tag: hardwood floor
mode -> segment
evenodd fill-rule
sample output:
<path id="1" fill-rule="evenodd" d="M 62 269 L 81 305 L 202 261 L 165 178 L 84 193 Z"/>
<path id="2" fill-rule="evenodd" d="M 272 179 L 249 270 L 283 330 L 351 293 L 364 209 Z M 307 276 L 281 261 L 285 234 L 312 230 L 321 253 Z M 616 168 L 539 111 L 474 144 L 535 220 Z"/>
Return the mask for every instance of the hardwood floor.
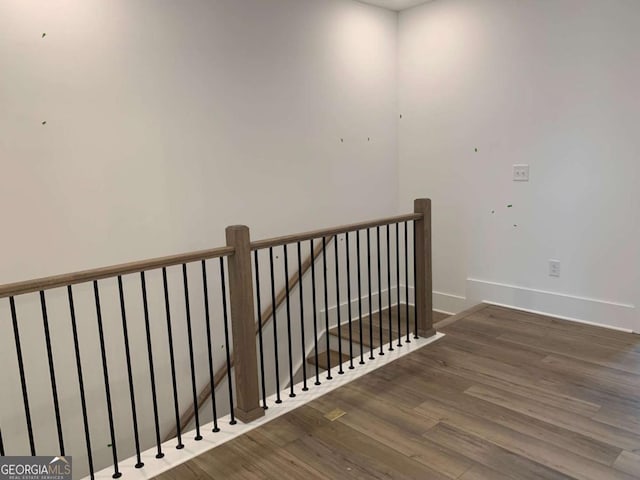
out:
<path id="1" fill-rule="evenodd" d="M 164 480 L 277 478 L 282 479 L 346 478 L 499 480 L 504 479 L 561 479 L 570 478 L 600 480 L 640 478 L 640 336 L 571 323 L 494 306 L 485 306 L 441 322 L 439 329 L 447 334 L 443 339 L 406 356 L 158 477 Z M 332 421 L 324 416 L 338 408 L 347 413 Z"/>

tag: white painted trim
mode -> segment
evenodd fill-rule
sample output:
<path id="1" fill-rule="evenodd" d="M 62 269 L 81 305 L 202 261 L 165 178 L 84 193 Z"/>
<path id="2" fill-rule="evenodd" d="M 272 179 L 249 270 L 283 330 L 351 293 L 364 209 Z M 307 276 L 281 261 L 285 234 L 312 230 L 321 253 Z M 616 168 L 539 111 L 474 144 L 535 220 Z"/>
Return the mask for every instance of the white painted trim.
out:
<path id="1" fill-rule="evenodd" d="M 469 307 L 466 297 L 449 293 L 433 291 L 433 300 L 434 310 L 445 314 L 454 315 L 464 310 Z M 378 292 L 372 292 L 372 299 L 373 313 L 379 312 L 378 305 Z M 387 309 L 388 293 L 388 289 L 384 289 L 380 293 L 382 296 L 382 308 Z M 397 306 L 396 291 L 396 286 L 391 286 L 391 292 L 392 302 L 391 306 Z M 348 311 L 348 300 L 340 303 L 341 315 L 347 315 Z M 368 295 L 364 295 L 360 298 L 364 309 L 368 315 Z M 356 298 L 351 300 L 352 313 L 357 312 L 358 306 L 358 299 Z M 413 305 L 414 296 L 413 287 L 409 286 L 409 304 Z M 337 308 L 334 305 L 328 308 L 330 314 L 335 312 Z M 400 284 L 401 291 L 404 291 L 406 285 Z M 325 310 L 323 308 L 319 313 L 324 314 Z M 400 299 L 404 301 L 404 297 Z"/>
<path id="2" fill-rule="evenodd" d="M 542 315 L 549 317 L 567 321 L 599 327 L 605 328 L 618 331 L 625 333 L 634 333 L 632 330 L 624 328 L 616 327 L 599 323 L 587 321 L 569 317 L 557 315 L 553 314 L 530 309 L 522 308 L 490 301 L 486 301 L 481 302 L 488 305 L 491 305 L 508 308 L 533 314 Z"/>
<path id="3" fill-rule="evenodd" d="M 467 304 L 467 298 L 459 295 L 437 291 L 433 291 L 433 309 L 436 311 L 447 314 L 452 315 L 456 314 L 467 309 L 470 305 Z"/>
<path id="4" fill-rule="evenodd" d="M 432 293 L 433 309 L 434 311 L 450 315 L 456 314 L 468 308 L 467 302 L 467 298 L 459 295 L 434 290 Z M 409 286 L 409 292 L 410 304 L 413 305 L 414 295 L 414 290 L 413 286 Z M 400 288 L 404 288 L 403 284 Z"/>
<path id="5" fill-rule="evenodd" d="M 378 356 L 373 360 L 367 360 L 366 365 L 359 365 L 353 370 L 348 370 L 348 361 L 343 364 L 344 375 L 335 375 L 332 381 L 323 381 L 322 385 L 318 386 L 312 385 L 306 393 L 301 390 L 301 383 L 297 384 L 296 398 L 289 398 L 286 389 L 282 393 L 283 403 L 275 404 L 276 394 L 268 397 L 269 409 L 265 411 L 265 416 L 249 424 L 238 423 L 234 426 L 229 426 L 229 416 L 222 417 L 218 420 L 220 432 L 212 433 L 213 423 L 206 424 L 201 426 L 201 432 L 204 438 L 197 442 L 193 439 L 195 435 L 195 431 L 188 432 L 183 434 L 184 450 L 175 450 L 175 439 L 162 443 L 162 450 L 166 456 L 160 460 L 155 458 L 156 448 L 152 448 L 142 453 L 141 459 L 146 465 L 141 469 L 135 469 L 135 456 L 120 462 L 120 470 L 123 474 L 123 478 L 137 480 L 150 479 L 187 461 L 271 421 L 315 399 L 400 358 L 442 338 L 445 334 L 439 333 L 431 337 L 418 339 L 391 352 L 386 352 L 385 356 Z M 113 470 L 108 468 L 96 473 L 95 478 L 108 480 L 112 478 Z"/>
<path id="6" fill-rule="evenodd" d="M 496 286 L 538 293 L 557 296 L 584 301 L 595 302 L 615 306 L 630 308 L 635 308 L 635 305 L 609 301 L 587 297 L 572 295 L 563 293 L 525 287 L 502 283 L 476 279 L 468 277 L 467 282 L 476 282 Z"/>
<path id="7" fill-rule="evenodd" d="M 634 305 L 562 293 L 530 288 L 490 281 L 467 278 L 467 297 L 490 304 L 498 305 L 570 321 L 582 323 L 627 332 L 639 331 L 638 324 L 638 313 Z"/>
<path id="8" fill-rule="evenodd" d="M 455 313 L 442 310 L 441 310 L 434 308 L 433 311 L 439 313 L 449 315 L 451 316 L 456 314 Z M 411 306 L 413 306 L 412 303 Z"/>
<path id="9" fill-rule="evenodd" d="M 387 288 L 379 291 L 372 292 L 372 313 L 376 313 L 379 312 L 378 304 L 378 296 L 382 295 L 381 304 L 384 311 L 388 306 L 388 295 L 389 289 Z M 340 308 L 341 316 L 347 319 L 349 300 L 340 301 Z M 364 316 L 365 312 L 368 316 L 368 303 L 369 299 L 368 294 L 362 296 L 360 300 L 362 303 Z M 358 298 L 351 298 L 351 304 L 352 314 L 357 314 L 352 318 L 357 318 L 358 306 Z M 337 305 L 334 304 L 326 309 L 319 310 L 319 315 L 324 315 L 326 310 L 328 310 L 330 315 L 337 311 Z M 392 306 L 397 305 L 396 293 L 397 289 L 396 286 L 391 286 L 391 292 Z M 410 289 L 410 302 L 412 299 L 411 295 L 412 289 Z M 402 284 L 400 288 L 404 288 Z"/>

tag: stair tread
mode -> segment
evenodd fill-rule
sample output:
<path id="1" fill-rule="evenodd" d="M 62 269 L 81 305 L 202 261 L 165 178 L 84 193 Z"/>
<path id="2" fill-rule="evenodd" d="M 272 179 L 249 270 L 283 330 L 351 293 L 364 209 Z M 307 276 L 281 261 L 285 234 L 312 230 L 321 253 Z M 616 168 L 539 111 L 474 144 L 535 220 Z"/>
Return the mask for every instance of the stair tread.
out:
<path id="1" fill-rule="evenodd" d="M 331 368 L 335 368 L 340 364 L 348 361 L 350 358 L 349 354 L 343 351 L 341 358 L 338 351 L 330 349 L 330 364 Z M 378 313 L 374 313 L 371 324 L 373 327 L 373 346 L 378 348 L 380 340 L 380 317 Z M 362 327 L 363 325 L 363 345 L 371 348 L 370 341 L 369 315 L 363 316 Z M 382 311 L 382 336 L 385 343 L 389 343 L 388 315 L 388 311 Z M 352 336 L 354 344 L 354 350 L 359 343 L 359 319 L 352 320 Z M 391 317 L 392 319 L 392 334 L 394 339 L 398 338 L 397 323 L 397 308 L 393 308 Z M 318 365 L 321 369 L 326 370 L 327 362 L 327 351 L 318 352 Z M 406 336 L 406 311 L 403 305 L 401 312 L 401 324 L 403 336 Z M 343 340 L 348 340 L 349 328 L 348 321 L 341 324 L 341 333 Z M 433 311 L 434 324 L 449 317 L 449 315 Z M 307 357 L 307 362 L 312 365 L 315 365 L 315 356 L 313 353 Z M 338 326 L 329 330 L 329 334 L 338 338 Z M 413 307 L 411 307 L 409 312 L 410 318 L 410 329 L 413 329 Z"/>
<path id="2" fill-rule="evenodd" d="M 362 324 L 362 335 L 363 345 L 371 348 L 371 338 L 373 338 L 373 346 L 379 346 L 381 331 L 383 342 L 388 342 L 391 334 L 394 339 L 398 339 L 398 317 L 397 308 L 393 307 L 391 311 L 391 331 L 389 328 L 389 310 L 383 311 L 381 316 L 378 312 L 373 312 L 370 322 L 369 315 L 363 317 Z M 339 330 L 337 326 L 329 330 L 329 334 L 336 337 L 341 336 L 343 340 L 348 340 L 349 336 L 349 324 L 348 320 L 343 320 Z M 360 321 L 357 319 L 351 321 L 351 332 L 354 343 L 359 343 L 360 333 Z M 406 311 L 403 305 L 400 317 L 402 335 L 406 335 Z M 412 311 L 410 311 L 410 329 L 413 329 L 413 324 Z"/>
<path id="3" fill-rule="evenodd" d="M 350 359 L 349 355 L 343 352 L 341 360 L 339 352 L 330 349 L 329 359 L 331 368 L 334 368 Z M 326 351 L 318 353 L 318 366 L 326 371 L 328 356 Z M 312 354 L 307 358 L 307 362 L 315 366 L 315 356 L 316 355 Z"/>
<path id="4" fill-rule="evenodd" d="M 394 339 L 398 339 L 398 310 L 396 306 L 391 309 L 391 329 L 389 329 L 389 311 L 385 309 L 382 313 L 382 320 L 379 312 L 373 312 L 370 323 L 369 315 L 363 316 L 362 325 L 362 335 L 363 345 L 371 348 L 371 338 L 373 338 L 373 346 L 379 346 L 381 331 L 383 342 L 389 342 L 390 336 Z M 348 320 L 342 320 L 340 330 L 337 326 L 329 330 L 329 334 L 336 337 L 340 337 L 344 340 L 349 340 L 349 324 Z M 351 330 L 352 338 L 354 343 L 359 343 L 360 333 L 360 323 L 359 319 L 352 320 L 351 325 Z M 403 336 L 407 335 L 406 309 L 403 304 L 400 309 L 400 332 Z M 413 307 L 409 308 L 409 330 L 412 334 L 414 328 Z M 441 321 L 449 316 L 438 312 L 434 312 L 434 323 Z M 372 336 L 370 332 L 372 326 Z M 382 329 L 380 327 L 382 321 Z"/>
<path id="5" fill-rule="evenodd" d="M 389 342 L 389 329 L 383 326 L 382 329 L 374 324 L 371 332 L 370 326 L 363 323 L 362 334 L 363 345 L 371 348 L 371 338 L 373 338 L 373 346 L 378 346 L 380 342 L 381 330 L 383 342 Z M 349 325 L 348 324 L 342 324 L 340 328 L 335 327 L 329 331 L 329 334 L 335 337 L 340 337 L 344 340 L 348 341 L 349 337 Z M 352 322 L 351 333 L 354 344 L 359 344 L 360 331 L 358 322 Z M 394 328 L 391 333 L 394 339 L 398 338 L 397 328 Z M 405 334 L 404 329 L 403 330 L 402 334 Z"/>

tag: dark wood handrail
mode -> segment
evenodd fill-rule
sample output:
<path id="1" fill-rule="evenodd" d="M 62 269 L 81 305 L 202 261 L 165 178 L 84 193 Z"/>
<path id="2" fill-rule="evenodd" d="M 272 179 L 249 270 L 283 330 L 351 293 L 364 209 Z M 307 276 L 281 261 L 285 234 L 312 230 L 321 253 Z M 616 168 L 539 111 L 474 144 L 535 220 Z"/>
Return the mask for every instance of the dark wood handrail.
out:
<path id="1" fill-rule="evenodd" d="M 374 227 L 417 220 L 421 220 L 424 214 L 418 213 L 400 215 L 377 220 L 367 221 L 318 230 L 283 236 L 251 242 L 251 249 L 256 250 L 315 239 L 323 237 L 327 237 Z"/>
<path id="2" fill-rule="evenodd" d="M 14 296 L 22 294 L 31 293 L 87 282 L 160 268 L 231 255 L 235 252 L 233 247 L 222 247 L 217 248 L 139 261 L 77 272 L 41 278 L 22 282 L 7 284 L 0 286 L 0 298 Z"/>

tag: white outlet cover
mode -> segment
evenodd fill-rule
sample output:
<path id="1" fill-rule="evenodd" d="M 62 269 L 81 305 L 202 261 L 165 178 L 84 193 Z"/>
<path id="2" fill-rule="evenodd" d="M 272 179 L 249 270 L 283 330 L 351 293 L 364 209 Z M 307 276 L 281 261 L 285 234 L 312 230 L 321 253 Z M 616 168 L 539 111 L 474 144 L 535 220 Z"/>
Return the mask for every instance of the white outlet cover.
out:
<path id="1" fill-rule="evenodd" d="M 513 167 L 513 181 L 529 182 L 529 173 L 530 169 L 528 164 L 514 164 Z"/>
<path id="2" fill-rule="evenodd" d="M 549 260 L 549 276 L 554 277 L 560 277 L 560 262 L 559 260 L 555 260 L 551 259 L 553 260 Z"/>

